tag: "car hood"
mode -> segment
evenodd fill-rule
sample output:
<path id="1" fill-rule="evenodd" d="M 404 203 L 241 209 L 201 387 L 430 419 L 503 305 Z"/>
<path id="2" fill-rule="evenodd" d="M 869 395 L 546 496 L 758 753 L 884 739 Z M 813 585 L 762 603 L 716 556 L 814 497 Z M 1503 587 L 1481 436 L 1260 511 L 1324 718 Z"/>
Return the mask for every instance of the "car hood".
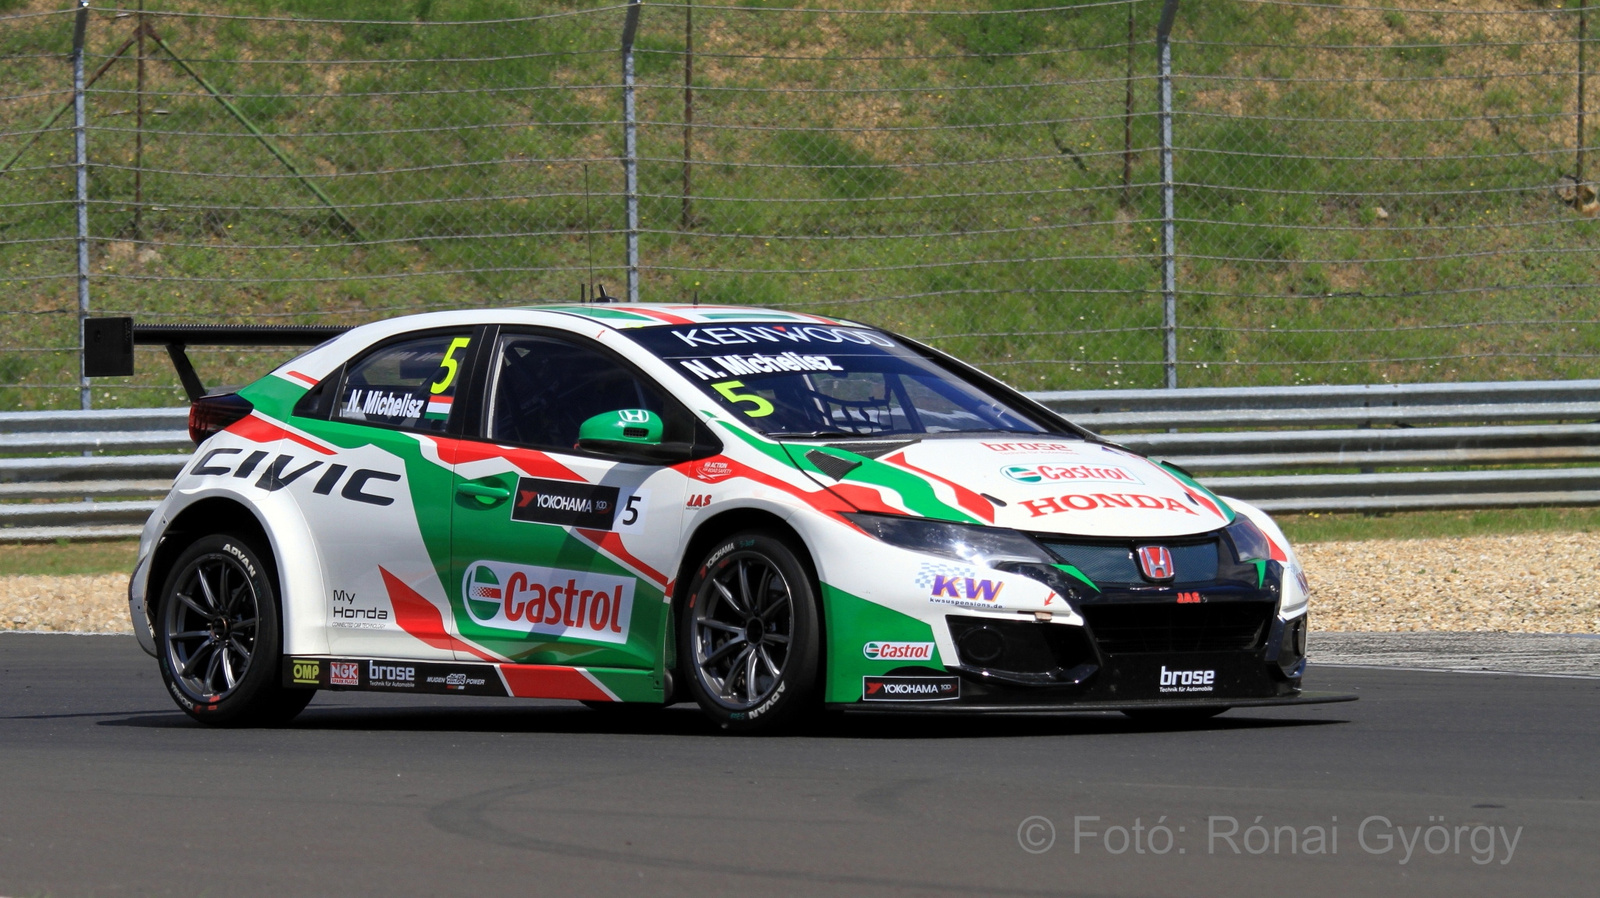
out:
<path id="1" fill-rule="evenodd" d="M 785 444 L 794 461 L 840 498 L 863 510 L 994 525 L 1028 531 L 1099 537 L 1163 537 L 1212 531 L 1231 522 L 1234 513 L 1224 502 L 1180 472 L 1114 446 L 1071 439 L 1006 435 L 980 438 L 936 437 L 907 442 L 879 441 Z"/>

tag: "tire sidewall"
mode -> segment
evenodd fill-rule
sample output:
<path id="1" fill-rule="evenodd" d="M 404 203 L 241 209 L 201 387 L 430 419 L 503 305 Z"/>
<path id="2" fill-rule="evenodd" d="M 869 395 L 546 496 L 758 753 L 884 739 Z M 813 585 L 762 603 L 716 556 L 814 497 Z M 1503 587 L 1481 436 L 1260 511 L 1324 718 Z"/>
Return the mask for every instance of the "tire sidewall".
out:
<path id="1" fill-rule="evenodd" d="M 159 597 L 155 628 L 158 660 L 163 680 L 169 695 L 186 714 L 204 723 L 216 725 L 257 723 L 267 706 L 279 705 L 281 653 L 281 634 L 275 572 L 250 539 L 231 534 L 218 534 L 199 538 L 180 554 L 170 570 Z M 168 604 L 177 600 L 174 592 L 197 560 L 222 554 L 238 562 L 236 570 L 245 574 L 256 593 L 258 621 L 256 639 L 249 666 L 237 687 L 227 695 L 210 701 L 189 694 L 172 668 L 167 640 Z"/>
<path id="2" fill-rule="evenodd" d="M 817 693 L 821 635 L 816 586 L 799 553 L 789 541 L 763 532 L 746 532 L 718 541 L 696 567 L 685 601 L 681 604 L 678 625 L 680 674 L 684 687 L 704 712 L 725 730 L 736 732 L 771 731 L 800 719 L 813 704 Z M 760 554 L 782 574 L 790 590 L 793 613 L 790 649 L 777 690 L 757 706 L 747 709 L 731 709 L 708 692 L 700 679 L 695 650 L 694 615 L 713 574 L 732 561 L 731 555 L 750 552 Z"/>

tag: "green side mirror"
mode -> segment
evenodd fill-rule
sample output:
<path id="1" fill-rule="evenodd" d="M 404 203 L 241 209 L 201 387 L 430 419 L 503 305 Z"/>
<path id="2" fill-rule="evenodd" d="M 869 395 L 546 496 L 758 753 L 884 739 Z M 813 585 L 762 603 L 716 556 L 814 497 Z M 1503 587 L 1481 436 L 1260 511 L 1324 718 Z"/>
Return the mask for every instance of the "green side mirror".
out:
<path id="1" fill-rule="evenodd" d="M 580 427 L 578 444 L 580 448 L 604 449 L 609 448 L 620 449 L 635 446 L 659 446 L 663 439 L 663 422 L 656 413 L 643 409 L 624 409 L 596 415 L 584 421 Z"/>

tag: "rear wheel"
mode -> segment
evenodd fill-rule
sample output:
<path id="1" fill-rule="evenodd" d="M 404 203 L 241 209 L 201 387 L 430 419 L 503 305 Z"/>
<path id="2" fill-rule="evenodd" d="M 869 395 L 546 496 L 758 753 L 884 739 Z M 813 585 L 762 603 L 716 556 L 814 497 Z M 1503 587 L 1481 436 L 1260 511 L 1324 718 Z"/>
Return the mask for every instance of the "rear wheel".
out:
<path id="1" fill-rule="evenodd" d="M 275 577 L 263 553 L 250 540 L 229 534 L 201 537 L 176 559 L 159 598 L 156 632 L 160 668 L 169 693 L 188 716 L 210 725 L 272 725 L 288 721 L 308 704 L 315 690 L 286 690 L 280 684 L 281 632 Z"/>
<path id="2" fill-rule="evenodd" d="M 679 630 L 682 642 L 680 652 L 688 691 L 706 714 L 726 729 L 744 732 L 768 731 L 797 720 L 813 706 L 819 665 L 819 628 L 816 591 L 808 571 L 788 543 L 763 533 L 746 532 L 734 536 L 713 547 L 691 581 L 689 602 L 683 607 Z"/>

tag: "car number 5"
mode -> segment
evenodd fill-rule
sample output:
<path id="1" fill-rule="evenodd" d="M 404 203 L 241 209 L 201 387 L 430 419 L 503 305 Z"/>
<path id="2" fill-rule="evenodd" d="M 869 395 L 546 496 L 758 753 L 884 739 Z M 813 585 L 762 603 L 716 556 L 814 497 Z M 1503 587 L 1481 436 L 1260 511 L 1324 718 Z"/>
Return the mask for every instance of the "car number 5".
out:
<path id="1" fill-rule="evenodd" d="M 775 409 L 774 405 L 766 399 L 753 393 L 741 393 L 736 391 L 744 386 L 743 381 L 733 380 L 717 383 L 712 385 L 715 390 L 731 402 L 736 403 L 753 403 L 755 408 L 741 411 L 749 417 L 756 418 L 771 415 Z"/>
<path id="2" fill-rule="evenodd" d="M 471 337 L 453 338 L 440 364 L 443 374 L 441 378 L 430 385 L 430 393 L 435 394 L 444 393 L 452 384 L 459 370 L 459 362 L 454 356 L 457 351 L 464 348 L 470 344 Z"/>
<path id="3" fill-rule="evenodd" d="M 637 504 L 642 498 L 640 495 L 636 494 L 629 497 L 625 505 L 622 519 L 620 523 L 624 526 L 632 526 L 638 521 L 640 514 Z"/>

